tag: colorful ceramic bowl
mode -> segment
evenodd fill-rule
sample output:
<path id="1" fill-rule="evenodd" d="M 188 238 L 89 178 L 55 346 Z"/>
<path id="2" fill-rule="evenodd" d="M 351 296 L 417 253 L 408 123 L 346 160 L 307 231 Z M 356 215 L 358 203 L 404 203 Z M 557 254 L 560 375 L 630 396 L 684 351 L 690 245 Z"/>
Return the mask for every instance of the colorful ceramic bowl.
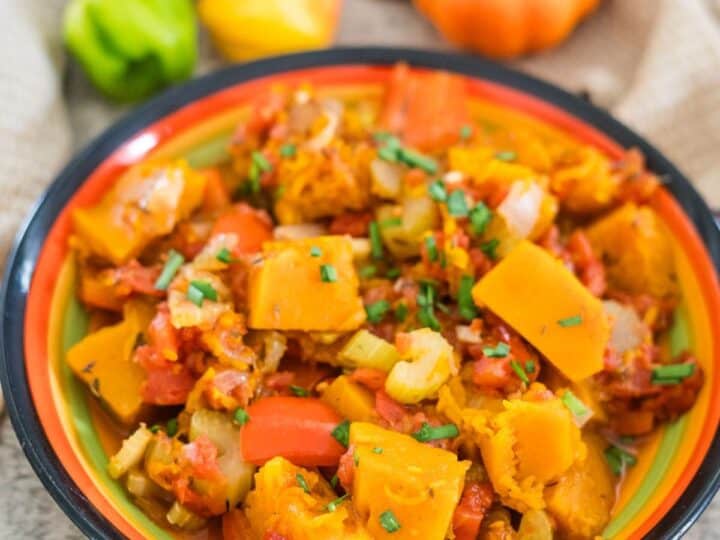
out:
<path id="1" fill-rule="evenodd" d="M 211 164 L 225 156 L 228 139 L 248 100 L 275 82 L 312 82 L 315 86 L 376 85 L 387 79 L 389 65 L 402 60 L 418 68 L 446 69 L 468 76 L 468 89 L 478 98 L 518 110 L 564 130 L 616 157 L 627 147 L 637 147 L 646 155 L 648 167 L 668 181 L 654 204 L 672 233 L 683 297 L 671 338 L 674 349 L 692 349 L 708 377 L 693 411 L 661 430 L 646 447 L 626 481 L 605 536 L 609 538 L 675 538 L 683 534 L 698 517 L 720 485 L 720 323 L 720 293 L 716 271 L 720 261 L 720 234 L 706 205 L 680 172 L 652 146 L 599 109 L 553 86 L 475 57 L 410 50 L 361 48 L 332 50 L 281 57 L 226 69 L 173 89 L 140 108 L 99 137 L 63 170 L 37 205 L 19 235 L 7 265 L 2 295 L 3 318 L 0 374 L 12 422 L 28 459 L 52 496 L 84 533 L 93 538 L 170 538 L 171 534 L 151 522 L 106 473 L 107 441 L 94 404 L 80 388 L 63 361 L 63 351 L 85 334 L 87 319 L 74 294 L 74 266 L 67 249 L 71 208 L 95 202 L 126 169 L 151 155 L 184 156 L 195 166 Z"/>

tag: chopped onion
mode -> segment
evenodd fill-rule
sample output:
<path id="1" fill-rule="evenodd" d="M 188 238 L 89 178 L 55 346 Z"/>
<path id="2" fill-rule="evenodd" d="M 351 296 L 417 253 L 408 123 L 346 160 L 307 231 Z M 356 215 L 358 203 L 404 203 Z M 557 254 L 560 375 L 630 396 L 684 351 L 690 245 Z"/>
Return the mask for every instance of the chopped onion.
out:
<path id="1" fill-rule="evenodd" d="M 446 184 L 458 184 L 463 182 L 465 175 L 461 171 L 457 171 L 453 170 L 448 172 L 444 174 L 443 179 Z"/>
<path id="2" fill-rule="evenodd" d="M 466 325 L 457 325 L 456 328 L 456 336 L 458 340 L 465 343 L 470 343 L 475 344 L 481 342 L 481 337 L 479 333 L 474 331 L 470 326 Z"/>
<path id="3" fill-rule="evenodd" d="M 372 180 L 372 192 L 380 197 L 394 199 L 400 195 L 402 184 L 402 169 L 399 165 L 377 158 L 370 163 L 370 169 Z"/>
<path id="4" fill-rule="evenodd" d="M 329 99 L 324 101 L 322 105 L 323 109 L 323 115 L 326 119 L 326 123 L 322 130 L 306 143 L 306 147 L 315 150 L 320 150 L 329 144 L 335 135 L 340 123 L 343 107 L 339 101 Z"/>
<path id="5" fill-rule="evenodd" d="M 278 332 L 272 331 L 265 334 L 263 338 L 264 348 L 264 354 L 262 370 L 263 373 L 273 373 L 277 371 L 280 362 L 287 349 L 286 336 Z"/>
<path id="6" fill-rule="evenodd" d="M 603 302 L 604 311 L 610 318 L 612 330 L 609 343 L 618 354 L 634 349 L 641 345 L 648 331 L 647 327 L 632 308 L 621 304 L 612 300 L 608 300 Z"/>
<path id="7" fill-rule="evenodd" d="M 371 252 L 371 244 L 368 238 L 351 238 L 353 256 L 355 260 L 366 260 L 369 256 Z"/>
<path id="8" fill-rule="evenodd" d="M 520 238 L 526 238 L 530 235 L 539 219 L 544 193 L 543 189 L 535 182 L 529 182 L 517 181 L 511 185 L 509 193 L 497 209 L 497 213 L 503 217 L 511 233 Z"/>

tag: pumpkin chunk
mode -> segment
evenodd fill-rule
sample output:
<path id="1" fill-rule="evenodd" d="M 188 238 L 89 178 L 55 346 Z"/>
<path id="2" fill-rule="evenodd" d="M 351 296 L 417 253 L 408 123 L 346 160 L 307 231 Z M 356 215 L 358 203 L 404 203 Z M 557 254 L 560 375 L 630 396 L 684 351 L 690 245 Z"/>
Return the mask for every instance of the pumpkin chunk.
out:
<path id="1" fill-rule="evenodd" d="M 252 267 L 249 284 L 250 328 L 262 329 L 317 331 L 346 331 L 355 329 L 365 321 L 365 313 L 362 301 L 358 293 L 358 280 L 353 263 L 352 243 L 349 237 L 339 236 L 327 236 L 307 239 L 267 242 L 263 247 L 263 257 Z"/>
<path id="2" fill-rule="evenodd" d="M 77 377 L 83 380 L 121 422 L 128 424 L 134 422 L 142 406 L 141 388 L 145 378 L 145 370 L 132 360 L 132 354 L 139 336 L 146 330 L 152 316 L 152 310 L 139 302 L 129 302 L 124 308 L 124 320 L 116 325 L 105 327 L 87 336 L 68 350 L 66 358 L 69 365 Z"/>
<path id="3" fill-rule="evenodd" d="M 325 390 L 322 395 L 322 399 L 336 410 L 343 417 L 353 421 L 372 421 L 376 419 L 375 406 L 373 395 L 365 388 L 354 382 L 347 375 L 341 375 L 334 380 Z"/>
<path id="4" fill-rule="evenodd" d="M 579 381 L 602 370 L 604 351 L 609 338 L 609 326 L 601 301 L 594 297 L 564 265 L 541 248 L 524 240 L 474 286 L 472 294 L 476 303 L 486 306 L 509 324 L 540 351 L 570 380 Z"/>
<path id="5" fill-rule="evenodd" d="M 202 202 L 206 180 L 206 176 L 190 169 L 183 160 L 174 163 L 141 165 L 122 177 L 96 206 L 78 209 L 73 212 L 74 231 L 92 252 L 119 265 L 138 255 L 153 239 L 170 233 L 179 221 L 189 216 Z"/>
<path id="6" fill-rule="evenodd" d="M 471 463 L 467 461 L 458 461 L 456 454 L 420 443 L 407 435 L 387 430 L 372 424 L 355 422 L 351 425 L 349 443 L 354 450 L 355 464 L 352 497 L 353 503 L 361 517 L 367 521 L 367 529 L 373 538 L 400 540 L 422 538 L 426 540 L 444 540 L 463 487 L 465 474 Z M 380 515 L 390 510 L 400 524 L 400 529 L 391 534 L 380 524 Z"/>
<path id="7" fill-rule="evenodd" d="M 246 514 L 254 532 L 260 538 L 270 531 L 287 538 L 295 540 L 313 540 L 317 539 L 340 540 L 368 540 L 372 538 L 354 515 L 350 501 L 340 501 L 333 505 L 333 511 L 329 511 L 328 504 L 337 500 L 337 496 L 325 479 L 315 472 L 294 465 L 280 456 L 267 461 L 255 476 L 255 487 L 246 498 Z"/>

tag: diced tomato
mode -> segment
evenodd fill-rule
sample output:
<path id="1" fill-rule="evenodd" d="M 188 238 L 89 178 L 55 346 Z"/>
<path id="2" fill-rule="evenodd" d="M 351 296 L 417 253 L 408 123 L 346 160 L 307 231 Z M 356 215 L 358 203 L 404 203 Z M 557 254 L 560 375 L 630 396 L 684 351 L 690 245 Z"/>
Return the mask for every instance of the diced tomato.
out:
<path id="1" fill-rule="evenodd" d="M 172 489 L 179 502 L 200 515 L 205 516 L 220 515 L 226 511 L 226 491 L 227 481 L 219 468 L 217 460 L 218 455 L 217 448 L 204 433 L 192 442 L 182 446 L 182 453 L 179 460 L 180 474 L 173 482 Z M 201 485 L 202 489 L 196 489 Z"/>
<path id="2" fill-rule="evenodd" d="M 213 389 L 221 394 L 232 397 L 242 406 L 246 406 L 252 396 L 252 388 L 250 384 L 250 376 L 248 372 L 244 372 L 233 369 L 227 369 L 221 371 L 213 378 L 212 383 L 205 391 L 205 397 L 212 408 L 219 409 L 223 408 L 223 401 L 218 399 Z"/>
<path id="3" fill-rule="evenodd" d="M 595 255 L 589 240 L 585 234 L 580 230 L 575 230 L 568 240 L 567 247 L 570 254 L 578 276 L 581 281 L 595 296 L 601 296 L 605 292 L 606 286 L 605 269 L 602 263 Z"/>
<path id="4" fill-rule="evenodd" d="M 164 292 L 155 288 L 155 284 L 162 270 L 160 266 L 144 267 L 136 260 L 132 260 L 124 266 L 116 268 L 114 272 L 114 276 L 116 281 L 116 290 L 119 295 L 124 296 L 128 295 L 134 292 L 154 296 L 163 296 Z"/>
<path id="5" fill-rule="evenodd" d="M 157 350 L 165 358 L 173 361 L 178 359 L 178 354 L 179 344 L 178 333 L 171 323 L 169 310 L 167 304 L 164 302 L 158 305 L 156 314 L 150 323 L 148 330 L 148 338 L 149 344 Z"/>
<path id="6" fill-rule="evenodd" d="M 222 515 L 222 532 L 223 540 L 247 540 L 253 538 L 253 533 L 248 519 L 242 509 L 233 509 Z"/>
<path id="7" fill-rule="evenodd" d="M 427 175 L 422 169 L 416 168 L 412 168 L 405 174 L 404 178 L 404 182 L 407 186 L 414 187 L 419 186 L 423 184 L 427 181 Z"/>
<path id="8" fill-rule="evenodd" d="M 262 244 L 272 238 L 272 222 L 265 212 L 257 210 L 246 204 L 241 203 L 235 205 L 229 210 L 220 216 L 215 223 L 211 232 L 211 237 L 217 234 L 226 233 L 233 233 L 237 235 L 239 240 L 234 252 L 235 257 L 244 254 L 256 253 L 262 249 Z"/>
<path id="9" fill-rule="evenodd" d="M 243 427 L 241 434 L 244 460 L 260 466 L 273 457 L 281 456 L 300 466 L 336 466 L 345 449 L 330 434 L 342 420 L 333 408 L 318 399 L 283 396 L 260 398 L 246 409 L 250 419 Z"/>
<path id="10" fill-rule="evenodd" d="M 384 388 L 385 382 L 387 378 L 387 373 L 381 370 L 372 368 L 357 368 L 350 376 L 351 380 L 364 386 L 371 390 L 376 391 Z"/>
<path id="11" fill-rule="evenodd" d="M 203 210 L 210 212 L 221 210 L 231 204 L 231 197 L 223 181 L 220 171 L 216 168 L 212 168 L 202 171 L 206 179 L 205 189 L 202 206 Z"/>
<path id="12" fill-rule="evenodd" d="M 479 533 L 480 526 L 485 515 L 493 501 L 494 493 L 491 484 L 471 482 L 465 486 L 461 499 L 455 511 L 453 518 L 453 530 L 456 540 L 475 540 Z"/>
<path id="13" fill-rule="evenodd" d="M 334 235 L 349 235 L 355 237 L 368 237 L 368 232 L 369 224 L 373 219 L 373 214 L 369 212 L 346 212 L 335 217 L 331 223 L 329 228 L 329 232 Z"/>
<path id="14" fill-rule="evenodd" d="M 169 362 L 154 348 L 144 344 L 136 349 L 134 359 L 147 371 L 147 378 L 141 390 L 144 403 L 159 405 L 177 405 L 184 404 L 195 383 L 195 379 L 186 366 L 177 362 Z"/>
<path id="15" fill-rule="evenodd" d="M 354 448 L 351 444 L 347 450 L 340 458 L 339 465 L 337 471 L 337 478 L 344 489 L 348 492 L 350 492 L 354 478 Z"/>
<path id="16" fill-rule="evenodd" d="M 385 390 L 381 388 L 375 392 L 375 408 L 380 417 L 386 421 L 392 426 L 401 422 L 408 413 L 407 409 L 402 405 L 389 396 Z"/>
<path id="17" fill-rule="evenodd" d="M 514 380 L 517 378 L 510 366 L 508 358 L 490 358 L 483 356 L 475 361 L 473 365 L 472 380 L 475 385 L 481 388 L 501 390 L 519 387 L 518 381 Z"/>
<path id="18" fill-rule="evenodd" d="M 275 121 L 279 112 L 284 108 L 286 100 L 286 93 L 273 90 L 269 92 L 262 92 L 253 103 L 250 118 L 239 125 L 233 137 L 233 142 L 239 144 L 245 142 L 250 138 L 259 138 L 266 135 Z"/>
<path id="19" fill-rule="evenodd" d="M 464 81 L 460 77 L 444 72 L 416 75 L 411 74 L 406 65 L 398 65 L 392 75 L 386 95 L 381 121 L 386 128 L 401 134 L 404 141 L 409 145 L 425 151 L 439 149 L 454 143 L 458 140 L 461 129 L 468 121 L 467 99 Z"/>

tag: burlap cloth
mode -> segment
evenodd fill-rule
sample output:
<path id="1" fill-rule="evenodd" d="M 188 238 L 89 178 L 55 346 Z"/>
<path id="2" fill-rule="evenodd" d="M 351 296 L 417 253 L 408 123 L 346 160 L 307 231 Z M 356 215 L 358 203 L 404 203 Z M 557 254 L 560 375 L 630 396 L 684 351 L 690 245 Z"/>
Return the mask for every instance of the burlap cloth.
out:
<path id="1" fill-rule="evenodd" d="M 720 27 L 718 23 L 720 0 L 608 0 L 593 18 L 582 25 L 567 43 L 555 51 L 517 62 L 515 66 L 574 91 L 587 91 L 595 103 L 605 107 L 662 149 L 695 183 L 713 207 L 720 207 Z M 0 0 L 0 188 L 0 260 L 4 258 L 17 228 L 41 192 L 74 151 L 128 110 L 110 105 L 95 94 L 75 68 L 67 66 L 60 39 L 61 0 Z M 0 425 L 0 538 L 28 538 L 59 539 L 80 537 L 80 533 L 57 508 L 34 475 L 21 452 L 8 421 Z M 337 42 L 344 44 L 378 44 L 449 48 L 404 0 L 346 0 Z M 720 538 L 720 502 L 714 502 L 688 536 L 692 538 Z M 197 73 L 204 73 L 221 64 L 203 37 L 201 62 Z"/>

